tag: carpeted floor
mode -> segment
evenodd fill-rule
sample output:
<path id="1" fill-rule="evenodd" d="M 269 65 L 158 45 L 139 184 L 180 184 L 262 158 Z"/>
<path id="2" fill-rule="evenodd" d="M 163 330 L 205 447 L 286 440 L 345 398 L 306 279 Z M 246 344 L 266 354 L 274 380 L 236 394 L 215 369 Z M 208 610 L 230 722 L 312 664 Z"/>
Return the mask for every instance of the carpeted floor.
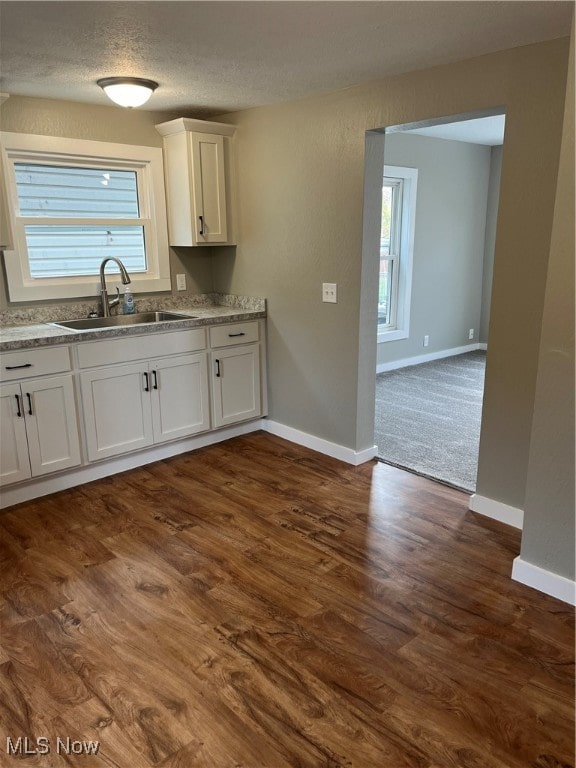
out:
<path id="1" fill-rule="evenodd" d="M 379 458 L 383 460 L 450 484 L 471 492 L 475 491 L 486 352 L 477 351 L 377 375 L 375 435 Z"/>

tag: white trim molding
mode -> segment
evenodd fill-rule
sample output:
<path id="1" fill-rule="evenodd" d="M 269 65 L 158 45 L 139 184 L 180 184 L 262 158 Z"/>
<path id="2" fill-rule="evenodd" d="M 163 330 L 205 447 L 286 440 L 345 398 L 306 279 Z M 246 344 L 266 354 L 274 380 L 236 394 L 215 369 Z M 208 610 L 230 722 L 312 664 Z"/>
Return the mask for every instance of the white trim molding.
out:
<path id="1" fill-rule="evenodd" d="M 519 529 L 523 529 L 523 520 L 524 514 L 523 510 L 509 505 L 474 493 L 470 498 L 469 505 L 469 510 L 499 521 Z"/>
<path id="2" fill-rule="evenodd" d="M 548 571 L 525 560 L 519 555 L 513 560 L 512 579 L 571 605 L 576 605 L 576 583 L 567 578 L 555 573 Z"/>
<path id="3" fill-rule="evenodd" d="M 262 420 L 262 429 L 279 437 L 319 452 L 352 465 L 357 466 L 373 459 L 377 454 L 378 449 L 376 445 L 361 451 L 354 450 L 301 431 L 266 418 Z"/>
<path id="4" fill-rule="evenodd" d="M 274 434 L 287 440 L 356 466 L 371 460 L 377 455 L 377 445 L 359 452 L 322 439 L 270 420 L 264 417 L 208 432 L 162 445 L 152 447 L 126 455 L 97 462 L 47 477 L 1 488 L 0 497 L 0 509 L 74 487 L 89 482 L 207 446 L 241 435 L 261 430 Z"/>
<path id="5" fill-rule="evenodd" d="M 377 374 L 432 361 L 462 354 L 482 349 L 486 350 L 487 344 L 474 343 L 469 345 L 438 351 L 399 360 L 377 364 Z"/>
<path id="6" fill-rule="evenodd" d="M 143 228 L 146 246 L 146 271 L 132 275 L 132 291 L 136 293 L 166 291 L 171 288 L 163 155 L 162 148 L 0 131 L 0 158 L 4 173 L 4 187 L 8 224 L 12 234 L 12 248 L 3 252 L 9 296 L 12 302 L 29 302 L 34 300 L 74 298 L 97 295 L 98 272 L 88 275 L 33 277 L 28 258 L 26 225 L 102 226 L 129 223 Z M 19 162 L 36 163 L 63 166 L 125 169 L 137 174 L 139 213 L 134 219 L 94 218 L 49 218 L 20 216 L 15 166 Z"/>
<path id="7" fill-rule="evenodd" d="M 164 459 L 224 441 L 234 437 L 263 429 L 262 418 L 161 445 L 149 448 L 126 455 L 94 463 L 50 477 L 2 488 L 0 496 L 0 509 L 7 508 L 19 503 L 64 490 L 95 480 L 149 464 Z"/>
<path id="8" fill-rule="evenodd" d="M 401 213 L 400 226 L 398 272 L 397 288 L 392 293 L 392 304 L 393 328 L 378 328 L 378 344 L 396 340 L 409 338 L 411 307 L 413 261 L 418 175 L 418 169 L 410 167 L 385 165 L 381 184 L 387 179 L 402 179 L 400 209 Z M 382 190 L 379 188 L 378 194 L 381 208 Z"/>

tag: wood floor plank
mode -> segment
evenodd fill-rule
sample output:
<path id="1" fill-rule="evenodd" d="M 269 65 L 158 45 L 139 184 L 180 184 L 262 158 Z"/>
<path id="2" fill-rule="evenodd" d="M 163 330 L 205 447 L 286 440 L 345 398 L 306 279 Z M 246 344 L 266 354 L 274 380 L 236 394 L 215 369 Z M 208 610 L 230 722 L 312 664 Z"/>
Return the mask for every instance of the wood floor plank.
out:
<path id="1" fill-rule="evenodd" d="M 537 746 L 545 754 L 556 754 L 557 759 L 566 760 L 558 745 L 568 743 L 573 735 L 573 724 L 565 720 L 561 707 L 554 707 L 553 717 L 541 707 L 536 707 L 522 698 L 527 689 L 516 690 L 513 684 L 518 673 L 513 664 L 499 672 L 488 670 L 476 659 L 470 658 L 465 645 L 450 646 L 450 670 L 446 672 L 446 644 L 441 639 L 422 635 L 406 645 L 400 652 L 403 657 L 428 670 L 429 674 L 439 675 L 444 672 L 452 683 L 453 695 L 451 707 L 471 723 L 483 722 L 483 733 L 493 744 L 505 749 L 526 764 Z M 517 719 L 518 705 L 522 699 L 522 723 Z M 473 698 L 465 693 L 476 684 L 477 692 Z M 532 734 L 542 728 L 535 744 L 531 742 Z"/>
<path id="2" fill-rule="evenodd" d="M 19 763 L 1 751 L 7 737 L 48 735 L 101 742 L 97 756 L 29 755 L 26 765 L 60 768 L 556 768 L 574 768 L 574 610 L 509 579 L 513 559 L 519 552 L 520 532 L 470 512 L 466 494 L 374 461 L 355 468 L 270 435 L 254 433 L 17 506 L 0 513 L 0 767 Z"/>
<path id="3" fill-rule="evenodd" d="M 140 754 L 142 765 L 156 765 L 190 741 L 193 735 L 180 725 L 167 708 L 152 696 L 145 685 L 140 684 L 135 676 L 127 672 L 117 656 L 98 643 L 98 639 L 82 633 L 70 634 L 53 613 L 43 621 L 43 628 L 55 647 L 91 693 L 109 710 L 114 719 L 128 736 L 131 743 Z"/>
<path id="4" fill-rule="evenodd" d="M 4 650 L 10 657 L 14 673 L 11 679 L 19 689 L 31 708 L 48 716 L 56 716 L 64 707 L 73 706 L 89 698 L 89 691 L 75 672 L 69 665 L 66 660 L 50 642 L 35 620 L 31 620 L 2 630 L 2 642 Z"/>

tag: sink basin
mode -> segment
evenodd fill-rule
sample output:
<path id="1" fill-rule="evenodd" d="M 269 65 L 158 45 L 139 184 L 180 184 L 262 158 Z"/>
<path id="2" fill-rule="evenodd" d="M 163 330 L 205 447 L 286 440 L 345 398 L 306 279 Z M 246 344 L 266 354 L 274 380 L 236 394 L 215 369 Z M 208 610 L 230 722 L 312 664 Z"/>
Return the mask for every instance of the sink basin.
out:
<path id="1" fill-rule="evenodd" d="M 120 315 L 108 317 L 102 317 L 78 319 L 53 323 L 51 324 L 69 329 L 76 330 L 87 330 L 103 328 L 110 328 L 122 326 L 141 324 L 151 324 L 169 321 L 173 321 L 193 319 L 195 316 L 170 312 L 146 312 L 129 315 Z"/>

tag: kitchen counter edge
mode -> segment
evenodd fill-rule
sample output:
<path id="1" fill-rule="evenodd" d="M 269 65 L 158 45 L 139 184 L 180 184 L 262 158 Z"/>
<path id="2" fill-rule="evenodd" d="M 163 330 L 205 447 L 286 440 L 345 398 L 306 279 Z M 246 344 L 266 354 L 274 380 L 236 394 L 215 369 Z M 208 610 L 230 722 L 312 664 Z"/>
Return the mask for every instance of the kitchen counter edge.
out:
<path id="1" fill-rule="evenodd" d="M 129 336 L 147 335 L 160 332 L 185 330 L 200 327 L 265 318 L 267 314 L 266 310 L 244 309 L 223 306 L 221 307 L 211 306 L 206 308 L 199 307 L 181 308 L 175 311 L 195 316 L 180 320 L 160 322 L 152 324 L 120 326 L 77 331 L 59 327 L 52 323 L 46 323 L 5 327 L 0 330 L 0 352 L 7 352 L 13 350 L 80 343 L 104 339 L 119 338 Z"/>

